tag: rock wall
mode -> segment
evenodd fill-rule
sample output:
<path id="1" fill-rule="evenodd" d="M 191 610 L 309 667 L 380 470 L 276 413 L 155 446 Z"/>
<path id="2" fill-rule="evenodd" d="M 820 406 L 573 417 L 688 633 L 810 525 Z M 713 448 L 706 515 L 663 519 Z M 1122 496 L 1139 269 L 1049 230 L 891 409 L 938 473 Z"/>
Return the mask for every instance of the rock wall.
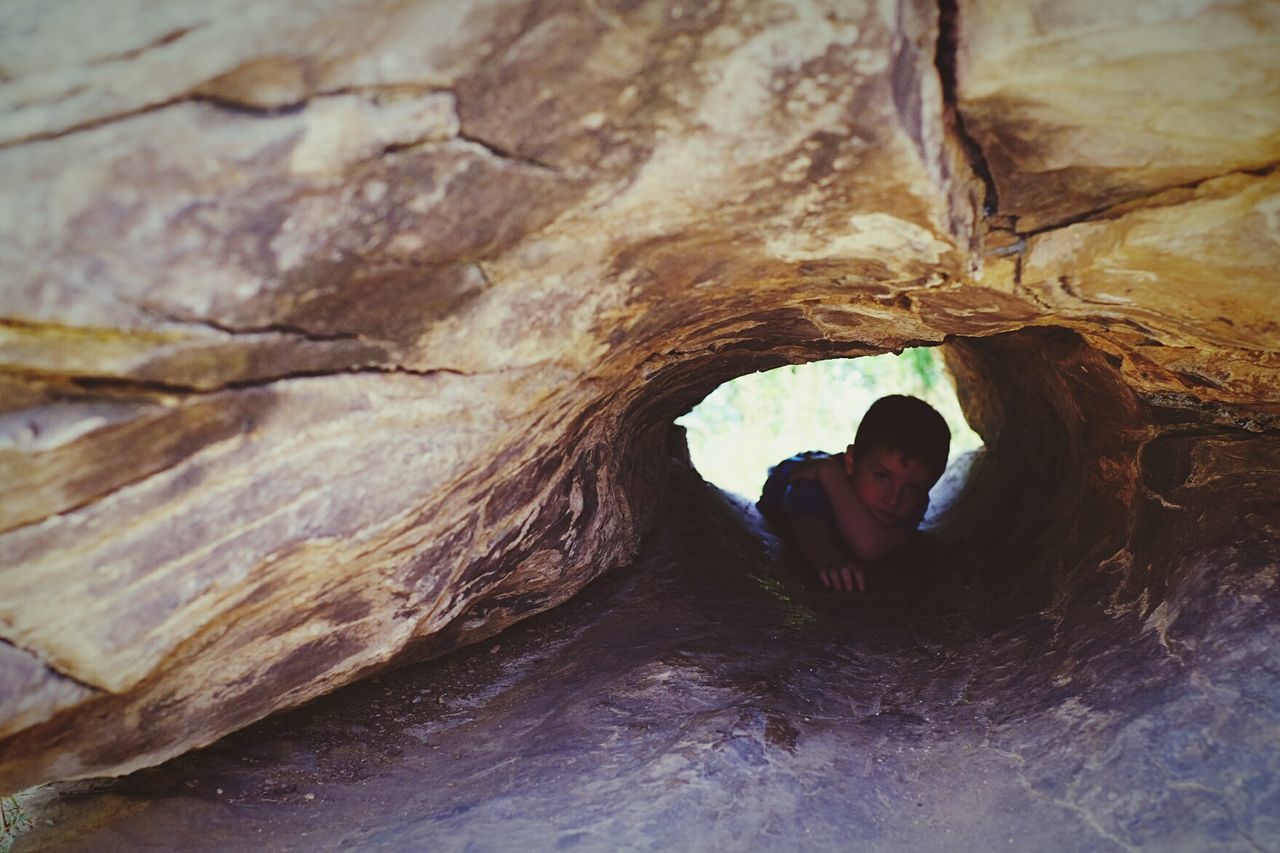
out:
<path id="1" fill-rule="evenodd" d="M 1157 2 L 1117 10 L 1042 3 L 742 3 L 364 2 L 284 4 L 167 4 L 128 15 L 94 3 L 10 7 L 0 37 L 3 298 L 0 302 L 0 472 L 0 790 L 149 765 L 377 670 L 474 641 L 567 598 L 594 576 L 630 561 L 665 492 L 666 425 L 724 379 L 776 364 L 946 342 L 971 415 L 992 446 L 992 469 L 1035 458 L 1035 478 L 979 477 L 958 513 L 1032 489 L 1054 523 L 974 531 L 975 546 L 1044 551 L 1054 538 L 1080 559 L 1036 573 L 1012 609 L 1050 604 L 1066 619 L 1112 580 L 1108 618 L 1166 625 L 1180 603 L 1175 557 L 1233 536 L 1259 578 L 1273 577 L 1280 512 L 1274 499 L 1280 359 L 1280 12 L 1275 5 Z M 1069 470 L 1073 488 L 1035 491 Z M 1054 401 L 1028 421 L 1026 399 Z"/>

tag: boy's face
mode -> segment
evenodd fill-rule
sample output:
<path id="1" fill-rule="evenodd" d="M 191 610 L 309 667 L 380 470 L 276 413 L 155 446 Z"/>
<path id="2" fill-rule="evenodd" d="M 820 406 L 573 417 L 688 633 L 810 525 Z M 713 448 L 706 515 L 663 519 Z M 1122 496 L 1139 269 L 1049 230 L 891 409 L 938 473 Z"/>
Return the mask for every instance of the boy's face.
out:
<path id="1" fill-rule="evenodd" d="M 844 454 L 844 465 L 856 495 L 873 516 L 883 524 L 889 526 L 907 523 L 913 526 L 921 519 L 927 506 L 928 493 L 935 479 L 925 464 L 898 451 L 881 446 L 875 447 L 855 460 L 853 445 Z"/>

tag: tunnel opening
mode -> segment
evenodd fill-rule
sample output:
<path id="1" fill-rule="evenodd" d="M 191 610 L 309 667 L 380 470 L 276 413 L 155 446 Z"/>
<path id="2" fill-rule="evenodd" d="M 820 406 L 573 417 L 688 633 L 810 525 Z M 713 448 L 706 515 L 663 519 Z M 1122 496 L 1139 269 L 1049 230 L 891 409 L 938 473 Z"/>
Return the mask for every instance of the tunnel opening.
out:
<path id="1" fill-rule="evenodd" d="M 915 578 L 889 584 L 900 602 L 912 586 L 926 588 L 933 612 L 961 613 L 993 628 L 1073 602 L 1078 588 L 1110 587 L 1119 577 L 1105 567 L 1125 560 L 1139 475 L 1135 461 L 1147 436 L 1148 408 L 1130 391 L 1115 361 L 1068 330 L 1027 329 L 981 339 L 954 339 L 926 353 L 945 363 L 945 374 L 935 370 L 929 377 L 946 388 L 928 388 L 911 363 L 891 354 L 871 357 L 890 360 L 894 388 L 866 387 L 866 401 L 893 391 L 923 394 L 950 417 L 954 445 L 948 471 L 932 491 L 929 513 L 920 533 L 926 547 L 909 552 L 909 566 L 891 564 L 885 571 Z M 810 449 L 841 450 L 848 438 L 833 447 L 785 446 L 798 440 L 788 433 L 753 461 L 717 428 L 744 419 L 719 401 L 720 409 L 709 416 L 696 409 L 677 420 L 677 455 L 688 454 L 691 468 L 729 493 L 728 499 L 750 514 L 767 466 L 792 453 Z M 757 537 L 778 533 L 753 516 Z M 847 382 L 850 362 L 828 362 Z M 796 559 L 783 546 L 781 560 L 794 570 Z M 776 394 L 781 383 L 768 383 L 767 391 Z M 842 434 L 852 436 L 853 426 L 846 422 Z M 717 392 L 741 400 L 749 395 Z M 865 408 L 865 401 L 855 398 L 854 407 Z"/>
<path id="2" fill-rule="evenodd" d="M 803 450 L 820 449 L 837 453 L 853 441 L 858 424 L 872 402 L 888 394 L 905 394 L 924 400 L 943 416 L 951 435 L 948 467 L 953 480 L 967 461 L 964 456 L 982 446 L 982 440 L 964 418 L 950 374 L 937 348 L 913 347 L 900 352 L 850 359 L 836 358 L 785 366 L 748 374 L 721 384 L 675 423 L 685 428 L 691 461 L 706 480 L 735 495 L 753 500 L 758 497 L 768 468 L 781 459 Z"/>

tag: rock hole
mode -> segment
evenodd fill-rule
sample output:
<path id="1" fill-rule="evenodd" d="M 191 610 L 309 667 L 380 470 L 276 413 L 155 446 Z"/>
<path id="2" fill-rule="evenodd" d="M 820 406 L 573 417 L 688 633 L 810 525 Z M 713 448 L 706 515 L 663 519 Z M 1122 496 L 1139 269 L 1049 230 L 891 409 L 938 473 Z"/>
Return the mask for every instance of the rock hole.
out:
<path id="1" fill-rule="evenodd" d="M 966 454 L 982 447 L 982 440 L 965 419 L 941 354 L 934 348 L 917 347 L 902 351 L 853 359 L 828 359 L 748 374 L 723 383 L 676 423 L 685 427 L 691 461 L 704 478 L 728 492 L 754 501 L 759 495 L 769 466 L 794 453 L 815 449 L 836 453 L 852 442 L 859 420 L 873 401 L 888 394 L 907 394 L 925 400 L 942 414 L 951 432 L 951 450 L 948 467 L 953 473 Z"/>
<path id="2" fill-rule="evenodd" d="M 1138 467 L 1135 462 L 1154 414 L 1125 382 L 1119 366 L 1070 332 L 1056 329 L 1028 329 L 980 339 L 957 339 L 939 347 L 847 360 L 831 360 L 749 376 L 721 386 L 676 423 L 685 428 L 691 462 L 701 475 L 724 490 L 750 518 L 768 467 L 790 454 L 811 449 L 839 451 L 851 440 L 856 424 L 870 402 L 886 393 L 907 393 L 929 400 L 949 422 L 953 441 L 948 472 L 934 488 L 922 538 L 928 546 L 912 555 L 911 580 L 892 585 L 899 602 L 910 601 L 921 583 L 935 598 L 927 609 L 961 617 L 985 631 L 1001 629 L 1023 618 L 1070 607 L 1083 595 L 1095 606 L 1099 588 L 1121 596 L 1106 567 L 1128 561 Z M 769 530 L 754 516 L 755 530 L 745 534 L 772 548 Z M 843 396 L 844 411 L 827 401 Z M 779 563 L 796 564 L 782 549 Z M 721 500 L 708 488 L 707 504 Z"/>

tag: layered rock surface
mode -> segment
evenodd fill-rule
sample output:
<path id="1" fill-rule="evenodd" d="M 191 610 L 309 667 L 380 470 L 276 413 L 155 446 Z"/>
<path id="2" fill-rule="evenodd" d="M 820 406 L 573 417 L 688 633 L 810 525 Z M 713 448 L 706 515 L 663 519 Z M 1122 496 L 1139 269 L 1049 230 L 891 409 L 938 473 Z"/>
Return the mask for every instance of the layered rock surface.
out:
<path id="1" fill-rule="evenodd" d="M 3 434 L 0 556 L 0 788 L 131 770 L 177 754 L 370 673 L 474 641 L 565 600 L 595 576 L 632 561 L 664 501 L 668 423 L 721 381 L 763 366 L 944 342 L 994 471 L 955 507 L 977 549 L 1025 556 L 1020 572 L 967 565 L 992 623 L 1048 608 L 1052 654 L 1096 661 L 1146 629 L 1173 651 L 1241 642 L 1263 681 L 1248 724 L 1275 733 L 1275 674 L 1260 650 L 1274 648 L 1280 343 L 1280 28 L 1272 4 L 1152 3 L 1135 10 L 1030 3 L 886 4 L 331 3 L 220 8 L 171 3 L 130 17 L 96 4 L 6 9 L 0 122 Z M 1235 603 L 1180 633 L 1178 620 L 1209 587 Z M 989 508 L 1039 503 L 1038 514 L 995 515 Z M 1092 708 L 1105 673 L 1073 694 Z M 1192 666 L 1178 684 L 1212 692 Z M 1255 789 L 1275 792 L 1274 760 Z"/>

